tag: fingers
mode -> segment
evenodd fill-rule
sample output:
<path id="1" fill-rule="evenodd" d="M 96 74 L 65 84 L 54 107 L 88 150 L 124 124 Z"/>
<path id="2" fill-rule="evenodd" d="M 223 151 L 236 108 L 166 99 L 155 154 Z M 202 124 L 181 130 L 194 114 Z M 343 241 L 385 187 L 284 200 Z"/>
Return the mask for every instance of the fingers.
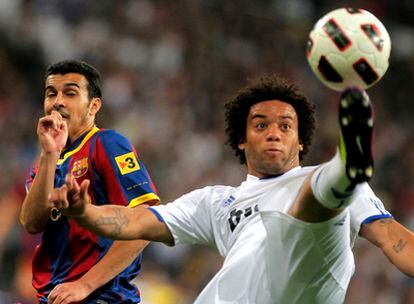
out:
<path id="1" fill-rule="evenodd" d="M 65 178 L 65 184 L 67 187 L 69 196 L 72 197 L 76 195 L 80 192 L 80 187 L 77 181 L 71 173 L 68 173 Z"/>
<path id="2" fill-rule="evenodd" d="M 66 185 L 61 186 L 63 187 L 53 189 L 49 195 L 49 200 L 50 204 L 60 210 L 61 209 L 66 209 L 69 207 L 69 203 L 67 199 L 67 196 L 68 190 Z"/>
<path id="3" fill-rule="evenodd" d="M 53 189 L 49 195 L 49 202 L 55 207 L 59 209 L 68 209 L 70 206 L 70 201 L 73 201 L 74 197 L 79 195 L 80 187 L 73 175 L 69 173 L 65 178 L 65 184 L 58 188 Z"/>
<path id="4" fill-rule="evenodd" d="M 51 292 L 48 297 L 48 304 L 65 304 L 72 303 L 77 300 L 73 293 L 73 286 L 71 289 L 70 283 L 62 283 L 64 284 L 57 285 Z"/>
<path id="5" fill-rule="evenodd" d="M 91 198 L 88 193 L 88 189 L 90 182 L 88 179 L 82 181 L 80 186 L 72 174 L 68 174 L 65 178 L 65 184 L 59 188 L 53 189 L 49 195 L 49 202 L 51 207 L 55 207 L 61 211 L 64 216 L 71 217 L 76 217 L 81 216 L 84 212 L 86 205 L 91 202 Z"/>
<path id="6" fill-rule="evenodd" d="M 91 182 L 87 179 L 83 180 L 80 186 L 77 180 L 76 180 L 71 173 L 68 173 L 65 178 L 65 184 L 67 188 L 69 198 L 71 198 L 78 195 L 79 194 L 80 199 L 84 200 L 88 202 L 89 200 L 88 188 L 90 183 Z"/>
<path id="7" fill-rule="evenodd" d="M 60 113 L 56 111 L 52 111 L 50 115 L 47 115 L 43 117 L 39 120 L 39 126 L 42 127 L 47 127 L 51 128 L 56 131 L 57 131 L 63 128 L 66 128 L 66 123 Z"/>
<path id="8" fill-rule="evenodd" d="M 53 110 L 50 115 L 55 121 L 56 125 L 56 130 L 62 130 L 66 131 L 67 129 L 67 124 L 65 120 L 63 118 L 61 114 L 57 111 Z"/>
<path id="9" fill-rule="evenodd" d="M 63 120 L 63 118 L 61 114 L 57 111 L 56 110 L 52 110 L 51 114 L 49 115 L 52 117 L 58 120 L 59 121 Z"/>
<path id="10" fill-rule="evenodd" d="M 90 182 L 90 181 L 86 179 L 86 180 L 83 181 L 80 186 L 80 195 L 81 199 L 82 199 L 87 202 L 90 202 L 89 194 L 88 193 L 88 189 Z"/>

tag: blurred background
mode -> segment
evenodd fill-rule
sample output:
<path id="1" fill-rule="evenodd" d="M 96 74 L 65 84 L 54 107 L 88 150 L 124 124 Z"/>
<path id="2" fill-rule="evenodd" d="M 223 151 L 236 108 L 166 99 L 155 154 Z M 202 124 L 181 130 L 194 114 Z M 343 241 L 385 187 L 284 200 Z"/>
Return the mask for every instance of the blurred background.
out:
<path id="1" fill-rule="evenodd" d="M 0 0 L 0 242 L 0 303 L 36 303 L 31 285 L 31 254 L 40 237 L 26 234 L 18 224 L 17 215 L 24 196 L 24 181 L 37 154 L 36 124 L 43 111 L 43 75 L 47 65 L 63 59 L 73 58 L 86 60 L 101 71 L 104 82 L 104 102 L 99 118 L 99 126 L 118 130 L 131 140 L 149 170 L 164 203 L 198 187 L 215 184 L 238 185 L 246 176 L 245 170 L 225 145 L 223 104 L 252 78 L 263 74 L 278 73 L 297 83 L 311 100 L 317 104 L 318 128 L 313 147 L 304 164 L 316 164 L 333 156 L 337 141 L 336 105 L 339 95 L 320 84 L 307 65 L 305 54 L 307 35 L 318 18 L 334 8 L 345 6 L 366 8 L 380 18 L 389 31 L 393 44 L 390 68 L 381 82 L 369 91 L 377 115 L 375 150 L 377 171 L 371 185 L 387 207 L 401 223 L 414 230 L 414 125 L 413 121 L 414 45 L 414 1 L 406 1 L 242 0 L 127 0 L 123 1 L 101 0 L 97 1 L 67 0 Z M 145 304 L 191 303 L 222 263 L 222 258 L 209 248 L 179 246 L 172 249 L 162 244 L 152 244 L 144 251 L 143 271 L 137 280 Z M 364 240 L 358 240 L 354 249 L 356 257 L 356 272 L 351 283 L 346 303 L 414 303 L 414 281 L 393 268 L 378 249 Z"/>

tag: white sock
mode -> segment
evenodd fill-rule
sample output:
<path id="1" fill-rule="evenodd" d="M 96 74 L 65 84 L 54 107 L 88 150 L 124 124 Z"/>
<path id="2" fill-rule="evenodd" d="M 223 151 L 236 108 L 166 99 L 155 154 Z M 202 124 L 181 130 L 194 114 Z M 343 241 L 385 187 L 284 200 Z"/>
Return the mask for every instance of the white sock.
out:
<path id="1" fill-rule="evenodd" d="M 350 182 L 345 172 L 345 166 L 340 156 L 339 151 L 337 151 L 336 155 L 328 162 L 321 165 L 316 169 L 311 178 L 311 188 L 316 199 L 324 206 L 330 209 L 335 209 L 344 208 L 350 204 L 352 195 L 356 186 Z"/>

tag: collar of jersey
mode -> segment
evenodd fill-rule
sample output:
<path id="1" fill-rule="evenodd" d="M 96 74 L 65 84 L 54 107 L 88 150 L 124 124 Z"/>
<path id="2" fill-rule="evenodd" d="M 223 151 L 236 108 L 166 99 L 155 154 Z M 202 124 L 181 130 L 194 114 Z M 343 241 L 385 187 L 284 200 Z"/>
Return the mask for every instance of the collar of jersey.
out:
<path id="1" fill-rule="evenodd" d="M 256 176 L 249 174 L 247 176 L 246 181 L 264 181 L 280 177 L 284 175 L 289 175 L 290 173 L 295 171 L 302 167 L 301 166 L 297 166 L 284 173 L 279 174 L 275 175 L 268 176 L 260 178 Z"/>
<path id="2" fill-rule="evenodd" d="M 64 163 L 67 158 L 79 151 L 92 136 L 98 131 L 99 131 L 99 128 L 95 127 L 90 130 L 91 131 L 86 132 L 82 135 L 74 142 L 68 147 L 68 148 L 69 151 L 64 153 L 63 157 L 58 160 L 57 165 Z M 72 150 L 69 150 L 71 147 L 76 147 Z"/>

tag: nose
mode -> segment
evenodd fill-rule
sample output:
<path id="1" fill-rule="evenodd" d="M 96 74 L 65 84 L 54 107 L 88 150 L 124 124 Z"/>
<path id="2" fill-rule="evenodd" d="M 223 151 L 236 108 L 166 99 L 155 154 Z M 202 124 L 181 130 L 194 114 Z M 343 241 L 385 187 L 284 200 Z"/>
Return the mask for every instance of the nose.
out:
<path id="1" fill-rule="evenodd" d="M 60 93 L 57 93 L 56 97 L 53 104 L 53 108 L 56 110 L 60 108 L 64 107 L 64 101 L 63 94 L 59 92 Z"/>
<path id="2" fill-rule="evenodd" d="M 281 137 L 281 132 L 278 125 L 274 124 L 270 124 L 272 125 L 269 125 L 266 136 L 266 140 L 269 141 L 280 141 Z"/>

